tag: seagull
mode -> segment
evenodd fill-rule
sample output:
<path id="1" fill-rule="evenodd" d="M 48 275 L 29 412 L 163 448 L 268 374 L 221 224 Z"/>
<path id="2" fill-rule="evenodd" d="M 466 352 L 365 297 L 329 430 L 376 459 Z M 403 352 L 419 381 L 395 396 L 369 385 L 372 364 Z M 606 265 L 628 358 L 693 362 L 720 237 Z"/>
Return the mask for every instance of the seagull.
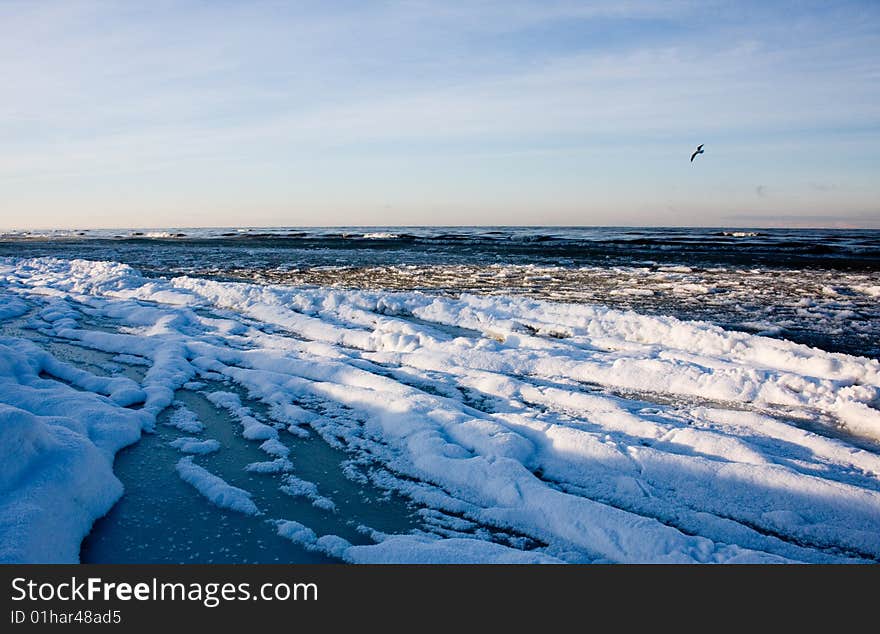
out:
<path id="1" fill-rule="evenodd" d="M 703 146 L 703 144 L 700 144 L 697 148 L 695 152 L 691 155 L 690 160 L 690 162 L 693 162 L 694 158 L 698 155 L 704 153 Z"/>

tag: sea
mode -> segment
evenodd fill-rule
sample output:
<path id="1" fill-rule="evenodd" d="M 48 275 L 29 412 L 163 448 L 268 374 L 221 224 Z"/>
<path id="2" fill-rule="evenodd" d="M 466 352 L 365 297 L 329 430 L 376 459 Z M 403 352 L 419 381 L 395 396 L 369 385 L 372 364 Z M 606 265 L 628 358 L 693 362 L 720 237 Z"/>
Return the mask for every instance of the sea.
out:
<path id="1" fill-rule="evenodd" d="M 34 513 L 31 527 L 7 538 L 0 503 L 0 561 L 19 535 L 40 531 L 76 548 L 83 563 L 217 563 L 477 561 L 745 561 L 880 562 L 880 400 L 880 230 L 575 227 L 288 227 L 53 231 L 10 231 L 0 235 L 0 406 L 54 434 L 59 411 L 72 429 L 86 429 L 81 446 L 119 434 L 112 472 L 125 487 L 120 499 L 95 503 L 97 480 L 70 478 L 66 467 L 43 476 L 51 461 L 35 453 L 31 470 L 5 456 L 33 436 L 0 443 L 0 464 L 12 465 L 19 486 L 44 500 L 93 500 L 85 539 L 70 514 Z M 134 442 L 94 412 L 132 419 L 155 407 L 154 426 Z M 130 382 L 145 401 L 115 404 L 97 377 Z M 640 315 L 673 317 L 811 346 L 817 350 Z M 258 515 L 222 503 L 231 491 L 252 501 Z M 256 422 L 277 435 L 274 445 L 244 431 Z M 184 456 L 182 446 L 207 441 L 217 445 L 208 453 Z M 117 266 L 68 266 L 69 259 L 124 263 L 140 272 Z M 197 431 L 174 422 L 188 415 L 200 424 Z M 368 289 L 365 293 L 336 293 L 326 289 Z M 615 309 L 572 308 L 559 302 Z"/>
<path id="2" fill-rule="evenodd" d="M 10 231 L 0 234 L 0 256 L 76 258 L 126 263 L 151 276 L 190 276 L 296 286 L 418 291 L 446 295 L 464 294 L 521 295 L 555 301 L 597 304 L 648 314 L 671 315 L 682 319 L 707 321 L 723 327 L 798 342 L 830 351 L 880 359 L 880 230 L 727 228 L 547 227 L 360 227 L 192 228 L 30 231 Z"/>

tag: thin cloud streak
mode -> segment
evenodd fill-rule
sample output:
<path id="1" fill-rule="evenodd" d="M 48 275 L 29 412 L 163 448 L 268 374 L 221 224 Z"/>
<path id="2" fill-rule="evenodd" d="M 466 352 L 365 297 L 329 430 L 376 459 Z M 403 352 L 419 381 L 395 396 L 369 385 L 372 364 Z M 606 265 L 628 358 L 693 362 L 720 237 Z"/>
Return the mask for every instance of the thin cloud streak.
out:
<path id="1" fill-rule="evenodd" d="M 434 155 L 459 156 L 462 164 L 481 154 L 522 157 L 508 168 L 539 205 L 541 196 L 554 189 L 545 174 L 566 160 L 620 188 L 607 204 L 637 212 L 648 195 L 661 196 L 658 207 L 676 202 L 681 193 L 656 190 L 656 183 L 682 177 L 668 162 L 680 146 L 713 138 L 712 156 L 699 167 L 707 181 L 688 184 L 690 196 L 720 213 L 726 202 L 711 198 L 721 177 L 713 166 L 723 165 L 739 186 L 729 195 L 755 201 L 755 178 L 767 178 L 774 204 L 791 205 L 799 195 L 782 196 L 797 181 L 804 193 L 819 191 L 808 183 L 855 177 L 860 202 L 880 192 L 861 178 L 865 162 L 877 166 L 880 117 L 877 40 L 880 12 L 867 5 L 817 14 L 758 6 L 757 21 L 730 14 L 712 19 L 713 6 L 689 3 L 403 3 L 378 6 L 305 4 L 295 13 L 282 3 L 160 3 L 144 8 L 100 2 L 8 3 L 0 6 L 0 76 L 13 90 L 0 104 L 0 179 L 19 208 L 47 209 L 28 188 L 42 181 L 73 190 L 76 179 L 97 183 L 91 198 L 172 185 L 168 172 L 190 173 L 194 182 L 210 181 L 210 172 L 229 173 L 238 161 L 248 180 L 238 185 L 277 206 L 296 205 L 288 190 L 250 168 L 255 164 L 300 169 L 303 163 L 320 156 L 325 171 L 313 175 L 322 182 L 346 182 L 367 158 L 422 166 L 415 178 L 423 187 L 422 198 L 453 199 L 437 185 L 454 182 L 459 169 L 452 163 L 439 167 Z M 556 29 L 571 29 L 573 24 L 585 31 L 565 47 L 548 46 Z M 485 180 L 495 200 L 514 202 L 489 167 Z M 851 158 L 807 165 L 809 155 L 837 156 L 856 145 Z M 566 197 L 595 196 L 595 189 L 563 186 Z M 221 203 L 223 188 L 202 193 L 206 206 Z M 383 186 L 398 204 L 394 191 L 408 192 L 412 186 L 390 181 Z M 754 165 L 724 163 L 752 152 Z M 353 210 L 363 204 L 354 190 L 346 204 Z M 854 125 L 866 131 L 857 141 L 846 134 Z M 785 147 L 808 148 L 797 156 L 785 154 Z M 605 29 L 620 36 L 602 40 Z M 694 35 L 679 40 L 681 29 Z M 770 157 L 777 167 L 767 174 Z"/>

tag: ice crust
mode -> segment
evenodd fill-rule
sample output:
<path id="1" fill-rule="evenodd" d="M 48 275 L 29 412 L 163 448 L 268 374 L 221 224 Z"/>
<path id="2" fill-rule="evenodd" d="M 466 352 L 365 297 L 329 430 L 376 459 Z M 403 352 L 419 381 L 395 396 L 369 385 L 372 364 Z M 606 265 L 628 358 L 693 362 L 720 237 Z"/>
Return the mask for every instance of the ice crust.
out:
<path id="1" fill-rule="evenodd" d="M 221 377 L 271 413 L 274 423 L 260 417 L 233 391 L 206 392 L 210 402 L 231 412 L 246 439 L 259 442 L 270 460 L 250 464 L 250 471 L 284 473 L 296 468 L 279 439 L 279 429 L 302 433 L 307 426 L 336 447 L 371 460 L 368 478 L 425 506 L 458 516 L 463 524 L 490 527 L 521 537 L 506 544 L 480 534 L 374 535 L 375 544 L 353 545 L 334 535 L 321 536 L 291 519 L 279 523 L 279 534 L 349 562 L 484 562 L 831 562 L 880 560 L 880 410 L 880 365 L 876 360 L 827 352 L 785 341 L 667 317 L 517 297 L 352 291 L 221 282 L 189 277 L 151 279 L 120 263 L 38 259 L 0 259 L 0 323 L 25 319 L 47 339 L 145 360 L 146 372 L 141 383 L 122 376 L 102 377 L 72 366 L 20 336 L 0 336 L 0 561 L 77 561 L 80 540 L 123 492 L 111 469 L 114 453 L 154 427 L 159 412 L 174 405 L 169 423 L 190 434 L 202 431 L 198 417 L 174 401 L 175 391 L 198 380 Z M 247 491 L 233 487 L 185 456 L 176 464 L 180 476 L 216 505 L 248 514 L 260 513 Z M 318 493 L 319 486 L 286 473 L 287 492 L 334 511 L 334 502 Z M 180 451 L 207 449 L 204 439 L 182 439 Z M 115 326 L 93 329 L 86 318 Z"/>

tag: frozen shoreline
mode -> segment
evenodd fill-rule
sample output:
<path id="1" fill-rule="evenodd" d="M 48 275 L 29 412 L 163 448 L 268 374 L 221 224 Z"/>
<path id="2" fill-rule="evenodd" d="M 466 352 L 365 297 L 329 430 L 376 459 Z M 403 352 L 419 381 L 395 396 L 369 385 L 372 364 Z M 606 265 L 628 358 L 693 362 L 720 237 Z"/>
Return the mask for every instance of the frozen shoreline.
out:
<path id="1" fill-rule="evenodd" d="M 272 441 L 278 427 L 297 433 L 308 427 L 353 455 L 362 466 L 353 473 L 462 522 L 427 535 L 374 535 L 375 545 L 351 546 L 335 536 L 311 534 L 292 517 L 277 517 L 279 534 L 348 561 L 450 561 L 569 561 L 658 562 L 837 561 L 880 560 L 880 459 L 875 448 L 880 440 L 880 362 L 668 317 L 502 296 L 439 297 L 413 292 L 350 291 L 219 282 L 195 278 L 148 279 L 126 265 L 49 259 L 1 260 L 0 265 L 0 325 L 17 320 L 42 336 L 140 360 L 148 367 L 141 383 L 123 377 L 101 378 L 65 364 L 18 336 L 0 339 L 0 408 L 3 460 L 0 485 L 0 561 L 73 561 L 92 521 L 106 512 L 122 492 L 110 469 L 114 453 L 149 429 L 185 383 L 207 377 L 229 381 L 269 408 L 273 421 L 257 421 L 241 402 L 227 404 L 256 443 Z M 197 457 L 181 460 L 191 480 L 220 485 L 201 472 Z M 45 512 L 73 490 L 80 506 Z M 521 537 L 499 544 L 485 527 L 498 527 Z"/>
<path id="2" fill-rule="evenodd" d="M 782 338 L 831 351 L 880 359 L 880 231 L 747 229 L 480 227 L 240 228 L 188 229 L 53 232 L 0 234 L 0 256 L 108 260 L 129 264 L 149 276 L 193 276 L 219 280 L 378 291 L 421 291 L 436 294 L 514 295 L 556 302 L 586 303 L 685 320 L 705 320 L 725 328 Z"/>

